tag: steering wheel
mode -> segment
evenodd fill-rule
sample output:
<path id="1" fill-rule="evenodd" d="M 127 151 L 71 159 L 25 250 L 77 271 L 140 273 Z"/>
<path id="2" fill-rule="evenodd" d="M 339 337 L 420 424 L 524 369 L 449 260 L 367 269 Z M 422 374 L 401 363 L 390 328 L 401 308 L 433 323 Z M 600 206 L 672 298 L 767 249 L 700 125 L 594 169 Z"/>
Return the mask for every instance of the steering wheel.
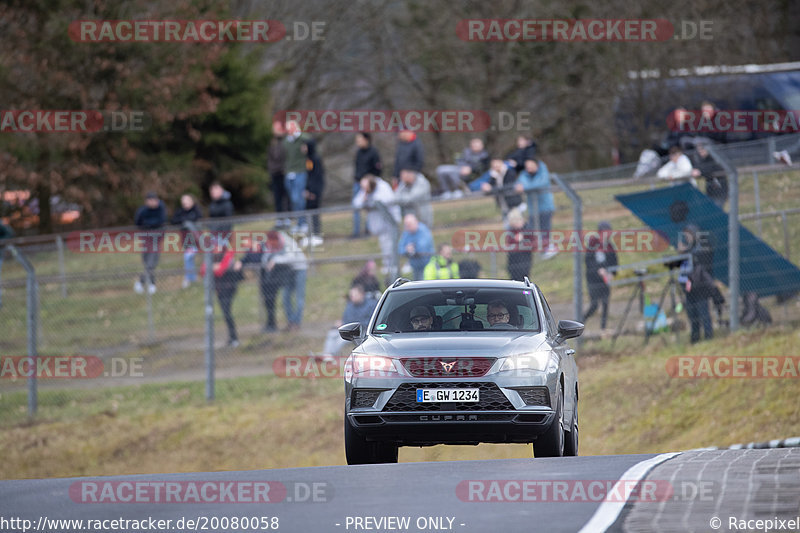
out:
<path id="1" fill-rule="evenodd" d="M 499 322 L 492 325 L 491 324 L 490 329 L 497 329 L 508 330 L 517 329 L 516 327 L 508 323 L 500 322 Z"/>

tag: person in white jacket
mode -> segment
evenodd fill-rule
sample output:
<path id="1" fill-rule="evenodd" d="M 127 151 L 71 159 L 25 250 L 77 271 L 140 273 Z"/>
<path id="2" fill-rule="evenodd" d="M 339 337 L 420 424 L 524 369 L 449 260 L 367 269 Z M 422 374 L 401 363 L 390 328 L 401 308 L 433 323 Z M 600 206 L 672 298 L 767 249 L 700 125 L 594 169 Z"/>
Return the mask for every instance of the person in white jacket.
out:
<path id="1" fill-rule="evenodd" d="M 692 176 L 693 165 L 687 156 L 683 154 L 681 148 L 677 146 L 672 146 L 669 151 L 669 161 L 660 168 L 657 173 L 657 177 L 661 179 L 666 179 L 675 182 L 691 181 L 693 185 L 697 185 Z"/>
<path id="2" fill-rule="evenodd" d="M 377 236 L 383 259 L 383 273 L 395 273 L 394 251 L 398 230 L 397 226 L 400 220 L 400 208 L 396 203 L 395 193 L 387 182 L 368 173 L 360 181 L 360 189 L 353 200 L 353 207 L 357 209 L 367 208 L 368 212 L 366 220 L 367 229 L 371 235 Z"/>

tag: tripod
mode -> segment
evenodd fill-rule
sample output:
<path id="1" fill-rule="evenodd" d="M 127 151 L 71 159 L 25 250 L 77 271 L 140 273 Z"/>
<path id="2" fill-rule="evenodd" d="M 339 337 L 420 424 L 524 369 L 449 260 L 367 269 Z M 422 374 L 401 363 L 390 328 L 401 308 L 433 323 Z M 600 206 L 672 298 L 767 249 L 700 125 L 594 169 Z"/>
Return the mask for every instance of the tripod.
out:
<path id="1" fill-rule="evenodd" d="M 621 320 L 612 338 L 611 346 L 613 346 L 618 338 L 621 334 L 625 323 L 629 314 L 633 302 L 638 298 L 639 304 L 640 314 L 643 314 L 644 308 L 644 276 L 647 271 L 637 270 L 635 272 L 638 280 L 635 286 L 635 288 L 627 303 Z"/>
<path id="2" fill-rule="evenodd" d="M 668 292 L 670 296 L 670 311 L 669 315 L 673 318 L 672 327 L 674 331 L 675 319 L 677 315 L 676 306 L 677 308 L 678 292 L 678 283 L 675 274 L 676 268 L 669 268 L 669 277 L 667 282 L 662 290 L 658 303 L 655 316 L 653 320 L 653 327 L 649 329 L 645 326 L 645 346 L 648 342 L 650 336 L 654 333 L 656 319 L 663 308 L 664 302 Z M 680 304 L 683 305 L 682 297 Z"/>
<path id="3" fill-rule="evenodd" d="M 645 320 L 645 345 L 648 344 L 650 336 L 654 333 L 655 323 L 663 307 L 668 292 L 670 296 L 671 310 L 669 314 L 673 319 L 674 325 L 674 318 L 677 314 L 676 309 L 678 298 L 678 285 L 675 274 L 675 269 L 669 268 L 669 277 L 661 292 L 655 314 L 652 321 L 652 326 L 648 328 Z M 638 299 L 640 314 L 644 315 L 644 297 L 645 288 L 644 277 L 647 271 L 641 270 L 636 270 L 637 281 L 634 291 L 628 301 L 621 320 L 612 338 L 612 346 L 621 334 L 625 323 L 627 319 L 634 301 Z"/>

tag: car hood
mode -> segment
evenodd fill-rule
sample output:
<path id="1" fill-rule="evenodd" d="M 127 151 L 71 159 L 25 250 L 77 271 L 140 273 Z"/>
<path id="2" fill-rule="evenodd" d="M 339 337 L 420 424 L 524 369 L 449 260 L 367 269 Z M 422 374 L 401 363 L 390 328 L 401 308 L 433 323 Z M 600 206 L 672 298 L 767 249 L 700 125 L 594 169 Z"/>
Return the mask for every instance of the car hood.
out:
<path id="1" fill-rule="evenodd" d="M 546 346 L 544 333 L 516 333 L 504 331 L 502 332 L 486 332 L 451 335 L 436 332 L 392 334 L 376 336 L 371 335 L 353 352 L 397 358 L 414 357 L 505 357 L 518 354 L 534 352 Z"/>

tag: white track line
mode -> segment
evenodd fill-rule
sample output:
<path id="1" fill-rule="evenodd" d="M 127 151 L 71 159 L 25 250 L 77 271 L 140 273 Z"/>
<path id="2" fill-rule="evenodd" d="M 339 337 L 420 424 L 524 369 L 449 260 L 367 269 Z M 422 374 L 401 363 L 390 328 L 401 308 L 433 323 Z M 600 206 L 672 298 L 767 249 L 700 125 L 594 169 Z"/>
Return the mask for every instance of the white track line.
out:
<path id="1" fill-rule="evenodd" d="M 605 532 L 616 520 L 627 502 L 626 501 L 618 502 L 604 501 L 598 508 L 592 517 L 581 529 L 578 533 L 596 533 Z M 629 488 L 631 481 L 640 482 L 650 470 L 657 465 L 680 454 L 682 452 L 672 452 L 658 455 L 649 459 L 645 460 L 634 465 L 623 474 L 613 488 L 610 493 L 624 494 L 626 484 Z"/>

